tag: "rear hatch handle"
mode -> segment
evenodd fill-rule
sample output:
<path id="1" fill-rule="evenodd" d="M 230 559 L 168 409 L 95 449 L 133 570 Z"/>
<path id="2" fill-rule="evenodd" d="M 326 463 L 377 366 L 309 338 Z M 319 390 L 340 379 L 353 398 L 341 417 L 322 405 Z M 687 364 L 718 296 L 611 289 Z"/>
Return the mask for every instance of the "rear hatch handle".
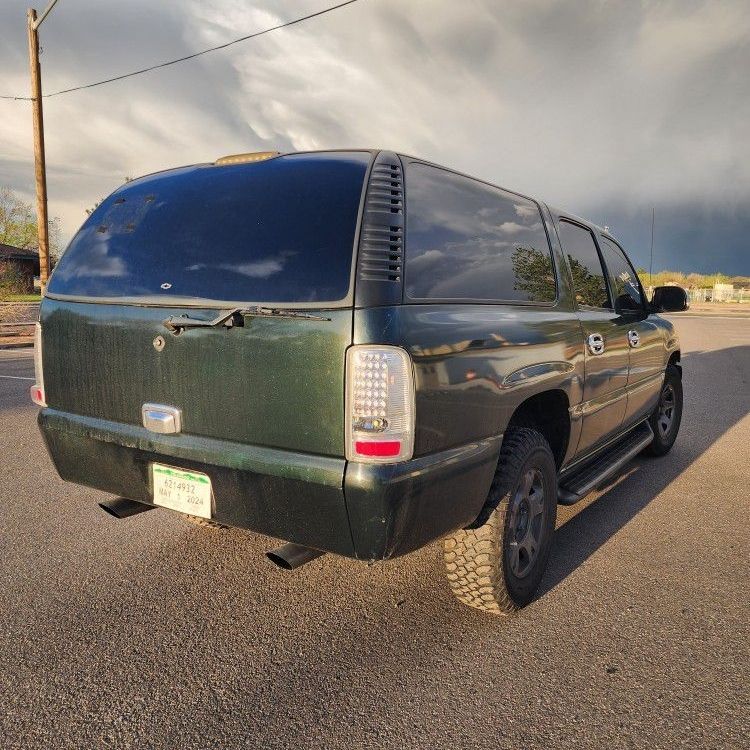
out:
<path id="1" fill-rule="evenodd" d="M 192 318 L 184 314 L 180 316 L 171 316 L 163 321 L 163 325 L 172 333 L 177 334 L 189 328 L 206 327 L 214 327 L 222 324 L 228 328 L 237 326 L 243 327 L 245 317 L 263 317 L 296 318 L 325 321 L 330 321 L 330 318 L 297 310 L 287 310 L 279 308 L 259 307 L 249 308 L 237 308 L 220 312 L 218 316 L 209 320 Z"/>

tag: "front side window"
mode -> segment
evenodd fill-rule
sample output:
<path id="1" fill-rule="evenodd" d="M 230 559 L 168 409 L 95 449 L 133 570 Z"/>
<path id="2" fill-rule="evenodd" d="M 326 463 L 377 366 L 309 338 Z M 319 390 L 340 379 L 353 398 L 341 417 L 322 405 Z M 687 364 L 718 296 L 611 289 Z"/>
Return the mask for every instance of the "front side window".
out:
<path id="1" fill-rule="evenodd" d="M 410 300 L 555 302 L 556 284 L 550 249 L 539 208 L 534 201 L 442 169 L 422 164 L 412 164 L 407 173 L 406 191 L 407 205 L 406 260 L 405 274 L 406 296 Z"/>
<path id="2" fill-rule="evenodd" d="M 563 250 L 567 257 L 572 275 L 575 295 L 577 303 L 581 305 L 598 308 L 611 308 L 608 289 L 602 264 L 592 233 L 587 228 L 562 220 L 560 224 L 560 239 Z"/>
<path id="3" fill-rule="evenodd" d="M 643 311 L 644 303 L 640 285 L 636 274 L 622 249 L 612 241 L 602 236 L 601 246 L 603 257 L 609 272 L 615 298 L 614 305 L 616 311 Z"/>

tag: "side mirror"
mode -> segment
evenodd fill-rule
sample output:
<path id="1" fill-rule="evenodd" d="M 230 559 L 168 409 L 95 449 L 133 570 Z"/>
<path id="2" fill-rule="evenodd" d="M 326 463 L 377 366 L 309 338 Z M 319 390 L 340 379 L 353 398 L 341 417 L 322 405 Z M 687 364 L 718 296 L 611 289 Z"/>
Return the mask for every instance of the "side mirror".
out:
<path id="1" fill-rule="evenodd" d="M 653 294 L 650 306 L 652 312 L 676 312 L 683 311 L 688 309 L 688 304 L 687 293 L 682 287 L 676 286 L 660 286 L 655 288 Z"/>

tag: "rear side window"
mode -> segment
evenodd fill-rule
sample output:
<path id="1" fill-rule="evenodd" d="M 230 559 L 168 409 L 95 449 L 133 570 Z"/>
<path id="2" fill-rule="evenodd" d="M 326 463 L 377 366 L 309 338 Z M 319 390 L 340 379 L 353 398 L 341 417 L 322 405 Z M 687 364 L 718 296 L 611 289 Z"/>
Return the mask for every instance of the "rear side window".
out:
<path id="1" fill-rule="evenodd" d="M 644 303 L 639 281 L 636 274 L 622 249 L 615 243 L 602 236 L 601 241 L 601 247 L 604 260 L 609 272 L 615 298 L 615 311 L 643 311 Z"/>
<path id="2" fill-rule="evenodd" d="M 548 241 L 539 207 L 531 200 L 442 169 L 414 163 L 407 173 L 406 191 L 407 213 L 405 284 L 407 298 L 412 300 L 553 302 L 556 298 L 555 275 Z"/>
<path id="3" fill-rule="evenodd" d="M 577 302 L 582 305 L 599 308 L 610 308 L 608 289 L 602 264 L 592 233 L 587 229 L 563 220 L 560 224 L 560 239 L 563 250 L 567 257 L 572 275 L 574 290 Z"/>
<path id="4" fill-rule="evenodd" d="M 50 281 L 48 293 L 92 297 L 155 297 L 166 305 L 178 297 L 241 302 L 314 303 L 341 301 L 347 296 L 350 285 L 354 240 L 361 195 L 371 155 L 365 151 L 290 155 L 259 162 L 223 166 L 201 165 L 157 174 L 128 183 L 105 200 L 92 214 L 67 248 Z"/>

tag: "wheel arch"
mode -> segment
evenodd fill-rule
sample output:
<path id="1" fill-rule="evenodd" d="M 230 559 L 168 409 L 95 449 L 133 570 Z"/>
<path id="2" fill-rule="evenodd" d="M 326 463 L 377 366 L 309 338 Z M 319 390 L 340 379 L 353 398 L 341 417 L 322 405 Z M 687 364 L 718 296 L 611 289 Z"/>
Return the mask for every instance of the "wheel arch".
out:
<path id="1" fill-rule="evenodd" d="M 667 367 L 671 365 L 675 367 L 679 372 L 682 377 L 682 367 L 680 363 L 681 357 L 681 352 L 678 348 L 671 353 L 667 363 Z"/>
<path id="2" fill-rule="evenodd" d="M 508 423 L 508 428 L 515 427 L 527 427 L 538 430 L 545 438 L 550 445 L 558 471 L 562 464 L 567 451 L 571 433 L 570 406 L 568 395 L 564 390 L 556 388 L 541 392 L 527 398 L 517 406 Z"/>

